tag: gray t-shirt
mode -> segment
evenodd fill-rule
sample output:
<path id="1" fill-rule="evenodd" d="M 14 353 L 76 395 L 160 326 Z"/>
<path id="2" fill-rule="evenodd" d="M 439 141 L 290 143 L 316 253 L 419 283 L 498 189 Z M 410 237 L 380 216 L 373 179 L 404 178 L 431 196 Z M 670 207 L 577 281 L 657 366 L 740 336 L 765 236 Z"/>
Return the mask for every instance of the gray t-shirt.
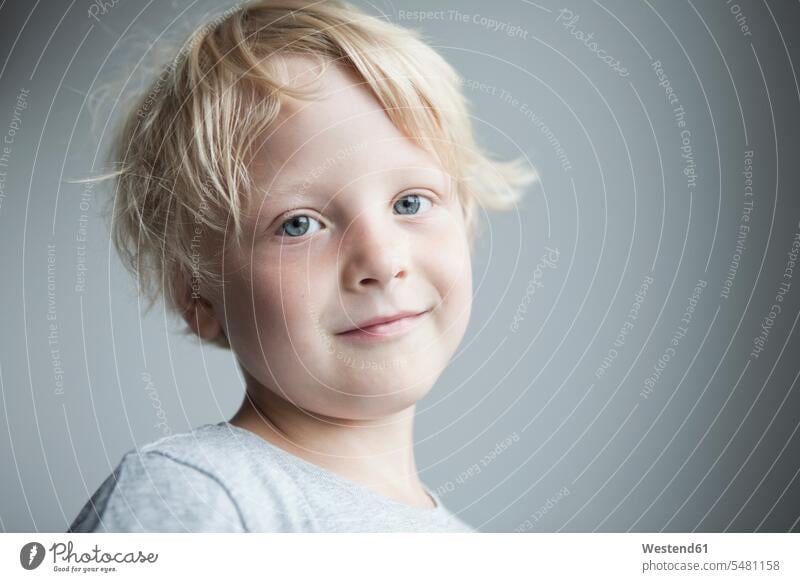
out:
<path id="1" fill-rule="evenodd" d="M 202 426 L 190 432 L 166 437 L 126 454 L 116 469 L 104 482 L 81 511 L 68 532 L 466 532 L 475 531 L 446 509 L 434 492 L 428 491 L 438 506 L 434 509 L 416 508 L 391 499 L 285 451 L 247 430 L 224 422 Z"/>

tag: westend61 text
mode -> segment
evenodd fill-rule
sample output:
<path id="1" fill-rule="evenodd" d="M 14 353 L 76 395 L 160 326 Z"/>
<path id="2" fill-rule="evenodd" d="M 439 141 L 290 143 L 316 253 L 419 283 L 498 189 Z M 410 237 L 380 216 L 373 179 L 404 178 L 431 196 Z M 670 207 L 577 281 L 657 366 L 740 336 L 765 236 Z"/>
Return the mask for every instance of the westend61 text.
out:
<path id="1" fill-rule="evenodd" d="M 696 544 L 680 545 L 673 545 L 669 544 L 665 545 L 642 544 L 643 553 L 708 553 L 707 544 L 703 544 L 695 543 Z"/>

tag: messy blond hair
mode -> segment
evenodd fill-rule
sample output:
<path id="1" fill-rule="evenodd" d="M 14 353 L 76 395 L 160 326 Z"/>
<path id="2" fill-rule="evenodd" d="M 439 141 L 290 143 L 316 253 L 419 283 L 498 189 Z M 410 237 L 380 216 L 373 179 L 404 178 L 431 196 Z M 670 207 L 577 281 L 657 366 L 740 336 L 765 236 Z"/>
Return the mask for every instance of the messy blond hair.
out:
<path id="1" fill-rule="evenodd" d="M 479 224 L 478 208 L 509 209 L 521 198 L 523 187 L 536 179 L 533 170 L 520 163 L 491 161 L 476 145 L 458 74 L 414 32 L 365 14 L 342 1 L 262 0 L 241 5 L 195 31 L 148 89 L 136 101 L 117 136 L 112 156 L 119 167 L 104 177 L 115 177 L 117 189 L 113 202 L 112 239 L 126 267 L 139 277 L 140 290 L 150 299 L 150 307 L 163 292 L 167 307 L 181 313 L 185 310 L 188 287 L 220 283 L 219 262 L 205 257 L 198 262 L 195 243 L 199 229 L 240 238 L 247 193 L 255 190 L 247 170 L 250 150 L 279 114 L 282 96 L 311 100 L 314 93 L 279 82 L 275 63 L 280 56 L 308 55 L 353 68 L 372 90 L 397 128 L 435 156 L 452 177 L 463 211 L 471 245 Z M 229 345 L 222 335 L 215 343 Z"/>

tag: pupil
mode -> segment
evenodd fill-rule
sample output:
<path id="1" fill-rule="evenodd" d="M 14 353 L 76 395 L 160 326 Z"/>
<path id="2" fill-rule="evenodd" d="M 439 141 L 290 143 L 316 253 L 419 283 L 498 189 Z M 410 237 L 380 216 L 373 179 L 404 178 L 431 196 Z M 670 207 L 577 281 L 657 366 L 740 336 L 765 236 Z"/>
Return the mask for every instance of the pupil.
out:
<path id="1" fill-rule="evenodd" d="M 292 219 L 289 224 L 289 234 L 301 235 L 305 232 L 308 220 L 307 217 L 301 216 L 297 216 Z M 301 231 L 299 232 L 294 232 L 295 227 Z"/>
<path id="2" fill-rule="evenodd" d="M 419 204 L 418 196 L 414 195 L 409 195 L 411 196 L 405 197 L 402 201 L 403 208 L 415 210 L 418 208 Z"/>

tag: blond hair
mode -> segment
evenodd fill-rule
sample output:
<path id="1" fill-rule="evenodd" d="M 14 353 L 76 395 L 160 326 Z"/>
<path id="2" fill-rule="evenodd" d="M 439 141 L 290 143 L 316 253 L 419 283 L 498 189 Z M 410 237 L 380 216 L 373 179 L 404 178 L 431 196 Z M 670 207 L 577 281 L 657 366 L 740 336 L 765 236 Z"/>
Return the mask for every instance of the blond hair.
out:
<path id="1" fill-rule="evenodd" d="M 139 277 L 140 288 L 152 304 L 163 292 L 168 308 L 179 313 L 185 309 L 187 288 L 194 282 L 220 283 L 216 260 L 199 260 L 195 244 L 197 229 L 240 236 L 247 193 L 255 189 L 247 170 L 248 153 L 279 113 L 282 96 L 313 100 L 313 92 L 279 83 L 275 58 L 286 55 L 310 55 L 353 68 L 377 97 L 395 126 L 431 153 L 452 176 L 463 210 L 471 245 L 477 233 L 479 207 L 508 210 L 518 202 L 526 185 L 536 180 L 533 169 L 519 162 L 491 161 L 476 145 L 459 76 L 416 32 L 367 15 L 342 1 L 261 0 L 242 5 L 195 31 L 127 115 L 112 153 L 118 168 L 101 178 L 116 178 L 112 231 L 112 239 L 125 265 Z M 214 342 L 227 347 L 223 336 Z"/>

